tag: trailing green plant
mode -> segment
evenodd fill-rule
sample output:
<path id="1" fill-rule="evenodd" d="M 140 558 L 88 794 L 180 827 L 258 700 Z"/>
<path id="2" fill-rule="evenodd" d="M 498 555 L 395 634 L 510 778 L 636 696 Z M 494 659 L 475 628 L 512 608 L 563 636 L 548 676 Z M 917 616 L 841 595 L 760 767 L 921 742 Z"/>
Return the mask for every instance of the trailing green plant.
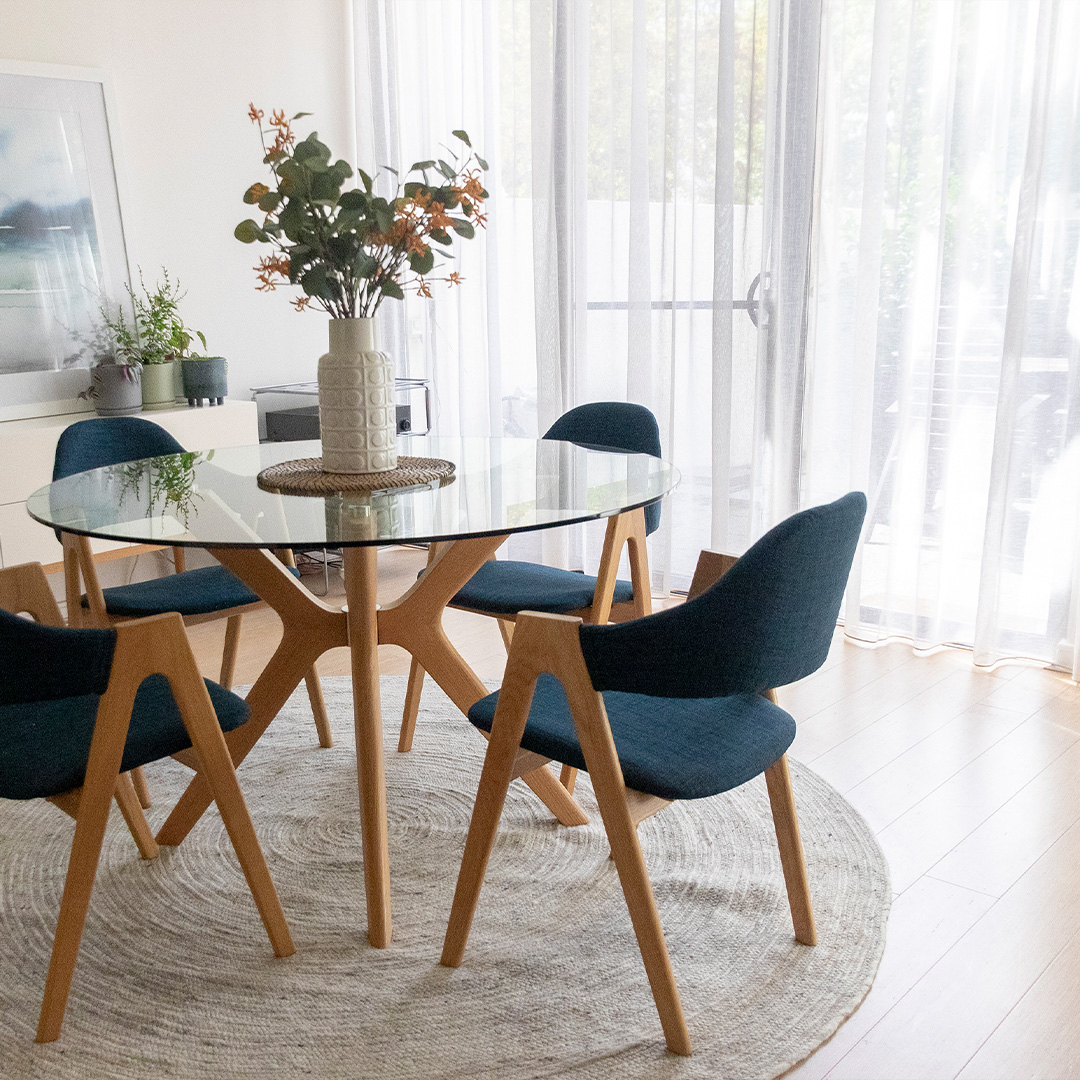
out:
<path id="1" fill-rule="evenodd" d="M 139 346 L 135 326 L 127 320 L 122 305 L 116 304 L 114 310 L 108 300 L 103 300 L 99 307 L 99 317 L 88 334 L 75 336 L 81 347 L 76 355 L 82 357 L 89 355 L 92 368 L 100 366 L 117 366 L 123 369 L 122 378 L 129 383 L 135 383 L 141 364 Z M 78 395 L 81 400 L 95 400 L 99 395 L 96 381 L 92 378 L 90 386 Z"/>
<path id="2" fill-rule="evenodd" d="M 151 365 L 169 362 L 186 356 L 196 335 L 206 349 L 206 340 L 201 331 L 190 331 L 185 325 L 179 311 L 179 303 L 187 294 L 180 291 L 180 281 L 172 282 L 166 268 L 162 267 L 163 282 L 157 282 L 152 292 L 147 287 L 140 267 L 139 272 L 140 296 L 128 284 L 127 289 L 134 307 L 139 358 L 142 363 Z"/>
<path id="3" fill-rule="evenodd" d="M 201 497 L 195 486 L 195 467 L 199 462 L 212 459 L 214 452 L 185 452 L 157 457 L 143 461 L 121 465 L 121 480 L 120 505 L 128 494 L 134 494 L 141 499 L 145 491 L 148 518 L 159 512 L 163 516 L 171 507 L 177 519 L 186 527 L 196 499 Z"/>
<path id="4" fill-rule="evenodd" d="M 429 282 L 438 279 L 457 286 L 463 279 L 454 271 L 441 278 L 430 278 L 438 255 L 452 253 L 452 234 L 468 240 L 487 222 L 482 207 L 488 195 L 481 180 L 488 163 L 473 150 L 468 134 L 461 129 L 451 133 L 465 148 L 460 152 L 446 149 L 450 161 L 439 158 L 413 163 L 403 184 L 398 183 L 391 199 L 375 194 L 373 177 L 357 169 L 362 187 L 343 189 L 354 170 L 341 158 L 331 164 L 332 152 L 313 132 L 298 142 L 291 123 L 310 114 L 301 112 L 286 120 L 282 110 L 272 111 L 268 129 L 261 126 L 265 113 L 251 104 L 248 115 L 259 128 L 265 163 L 269 167 L 274 185 L 252 183 L 242 198 L 264 214 L 262 222 L 246 218 L 233 232 L 240 242 L 269 244 L 277 253 L 260 259 L 255 268 L 260 291 L 274 291 L 279 283 L 298 284 L 304 293 L 292 302 L 298 311 L 313 304 L 336 318 L 371 317 L 385 298 L 403 299 L 405 288 L 415 286 L 418 296 L 431 297 Z"/>

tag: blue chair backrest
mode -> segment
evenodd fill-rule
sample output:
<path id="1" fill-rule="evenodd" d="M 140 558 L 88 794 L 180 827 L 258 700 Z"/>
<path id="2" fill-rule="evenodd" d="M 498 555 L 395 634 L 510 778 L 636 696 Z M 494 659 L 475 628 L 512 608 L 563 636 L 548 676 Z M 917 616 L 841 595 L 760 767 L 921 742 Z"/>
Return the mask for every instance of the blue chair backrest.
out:
<path id="1" fill-rule="evenodd" d="M 866 497 L 854 491 L 832 503 L 795 514 L 762 536 L 715 585 L 693 600 L 639 620 L 612 626 L 581 625 L 580 640 L 590 677 L 596 690 L 616 690 L 666 697 L 701 698 L 767 690 L 793 683 L 818 669 L 827 656 L 866 510 Z"/>
<path id="2" fill-rule="evenodd" d="M 4 738 L 3 706 L 103 694 L 109 681 L 117 633 L 110 629 L 79 629 L 44 626 L 5 611 L 0 610 L 0 716 L 0 738 Z"/>
<path id="3" fill-rule="evenodd" d="M 560 417 L 542 438 L 572 442 L 589 448 L 617 450 L 626 453 L 640 453 L 662 457 L 658 425 L 652 411 L 641 405 L 623 402 L 594 402 L 575 407 Z M 661 505 L 658 501 L 645 508 L 646 533 L 650 534 L 659 528 Z"/>
<path id="4" fill-rule="evenodd" d="M 162 427 L 140 417 L 111 417 L 90 419 L 73 424 L 61 433 L 54 458 L 53 481 L 80 472 L 136 460 L 184 452 L 183 446 Z"/>

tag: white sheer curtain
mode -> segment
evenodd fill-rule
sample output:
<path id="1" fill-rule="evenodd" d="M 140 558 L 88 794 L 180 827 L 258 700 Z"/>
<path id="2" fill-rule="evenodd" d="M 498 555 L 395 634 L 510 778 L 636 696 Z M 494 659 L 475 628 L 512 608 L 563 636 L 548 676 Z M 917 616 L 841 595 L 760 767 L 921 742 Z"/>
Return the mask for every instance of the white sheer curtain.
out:
<path id="1" fill-rule="evenodd" d="M 746 545 L 751 537 L 748 499 L 754 454 L 757 332 L 746 310 L 745 292 L 760 270 L 767 26 L 765 3 L 608 0 L 355 0 L 359 154 L 397 167 L 423 157 L 454 127 L 465 127 L 489 161 L 490 227 L 482 245 L 461 244 L 467 282 L 463 290 L 407 302 L 400 355 L 411 373 L 433 376 L 439 401 L 438 431 L 536 435 L 573 404 L 594 400 L 631 400 L 650 406 L 659 421 L 665 454 L 681 468 L 684 481 L 666 507 L 661 531 L 651 540 L 650 558 L 658 588 L 687 583 L 700 547 Z M 592 567 L 598 556 L 602 530 L 535 536 L 533 554 L 563 565 Z"/>
<path id="2" fill-rule="evenodd" d="M 409 301 L 385 330 L 407 372 L 435 379 L 439 431 L 535 435 L 576 402 L 605 399 L 641 401 L 657 413 L 665 452 L 684 474 L 649 550 L 656 586 L 685 584 L 701 546 L 740 551 L 777 519 L 855 487 L 868 492 L 871 512 L 845 609 L 848 633 L 867 639 L 903 634 L 922 646 L 948 641 L 974 642 L 980 663 L 1019 652 L 1075 667 L 1076 520 L 1080 507 L 1080 443 L 1074 442 L 1080 333 L 1080 140 L 1078 132 L 1080 5 L 1047 0 L 474 0 L 355 0 L 358 143 L 361 160 L 400 167 L 424 156 L 455 127 L 465 127 L 489 162 L 490 228 L 480 242 L 461 244 L 465 288 Z M 594 565 L 598 537 L 543 535 L 535 554 L 565 565 Z"/>
<path id="3" fill-rule="evenodd" d="M 810 324 L 813 397 L 804 448 L 804 490 L 810 503 L 846 485 L 866 490 L 870 499 L 868 530 L 847 597 L 847 633 L 870 639 L 899 633 L 924 646 L 951 641 L 973 644 L 979 664 L 1016 654 L 1046 658 L 1075 671 L 1076 517 L 1080 501 L 1080 443 L 1075 442 L 1078 339 L 1077 249 L 1080 240 L 1080 71 L 1073 55 L 1080 36 L 1080 5 L 1046 0 L 1018 3 L 881 2 L 824 4 L 819 89 L 819 184 Z"/>

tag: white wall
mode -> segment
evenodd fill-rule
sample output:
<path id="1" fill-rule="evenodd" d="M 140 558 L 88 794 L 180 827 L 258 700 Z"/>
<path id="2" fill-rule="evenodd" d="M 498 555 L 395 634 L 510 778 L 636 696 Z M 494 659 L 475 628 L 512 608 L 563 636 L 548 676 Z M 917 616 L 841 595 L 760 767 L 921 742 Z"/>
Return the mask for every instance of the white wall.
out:
<path id="1" fill-rule="evenodd" d="M 109 75 L 117 111 L 111 119 L 123 166 L 121 204 L 132 274 L 140 264 L 150 283 L 164 264 L 189 292 L 182 311 L 188 324 L 205 332 L 210 350 L 230 359 L 230 395 L 247 398 L 249 386 L 314 378 L 318 356 L 326 349 L 326 316 L 313 312 L 296 314 L 287 302 L 293 292 L 256 293 L 252 267 L 266 245 L 242 245 L 231 236 L 236 223 L 251 214 L 241 195 L 252 182 L 265 180 L 257 131 L 246 115 L 249 100 L 262 107 L 315 113 L 297 124 L 302 137 L 313 126 L 335 154 L 353 162 L 349 0 L 40 0 L 0 0 L 0 58 L 101 68 Z"/>

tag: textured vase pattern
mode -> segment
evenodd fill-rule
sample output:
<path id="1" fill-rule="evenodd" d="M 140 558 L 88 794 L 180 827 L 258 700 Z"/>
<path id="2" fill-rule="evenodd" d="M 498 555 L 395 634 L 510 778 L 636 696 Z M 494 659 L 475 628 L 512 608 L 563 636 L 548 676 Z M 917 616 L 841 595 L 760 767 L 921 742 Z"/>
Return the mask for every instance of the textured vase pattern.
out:
<path id="1" fill-rule="evenodd" d="M 334 319 L 329 324 L 330 351 L 320 358 L 318 367 L 319 407 L 323 470 L 336 473 L 365 473 L 391 470 L 397 465 L 396 417 L 392 363 L 389 356 L 375 348 L 373 319 Z"/>

